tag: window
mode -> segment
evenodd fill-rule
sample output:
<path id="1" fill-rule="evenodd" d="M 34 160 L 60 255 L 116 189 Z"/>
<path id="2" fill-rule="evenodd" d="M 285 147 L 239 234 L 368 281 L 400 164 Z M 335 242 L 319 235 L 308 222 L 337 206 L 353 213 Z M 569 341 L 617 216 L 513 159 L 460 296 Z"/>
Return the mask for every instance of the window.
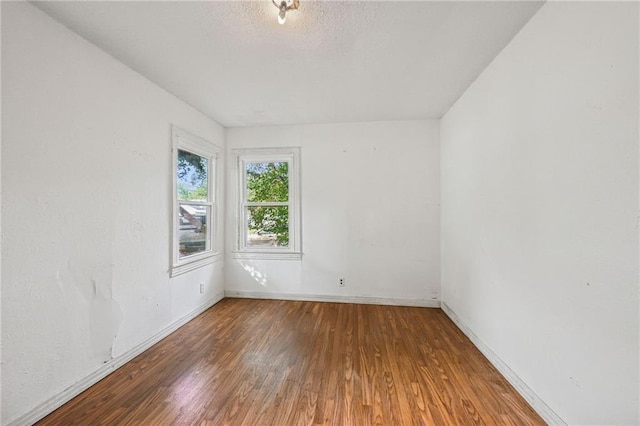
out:
<path id="1" fill-rule="evenodd" d="M 238 221 L 237 245 L 234 257 L 244 258 L 285 259 L 300 259 L 301 254 L 299 178 L 299 148 L 281 148 L 277 149 L 233 150 L 238 182 L 237 222 Z"/>
<path id="2" fill-rule="evenodd" d="M 216 176 L 216 163 L 219 149 L 214 145 L 187 132 L 174 126 L 173 131 L 173 212 L 172 217 L 173 239 L 171 276 L 178 275 L 204 265 L 214 262 L 219 254 L 216 227 L 217 223 Z"/>

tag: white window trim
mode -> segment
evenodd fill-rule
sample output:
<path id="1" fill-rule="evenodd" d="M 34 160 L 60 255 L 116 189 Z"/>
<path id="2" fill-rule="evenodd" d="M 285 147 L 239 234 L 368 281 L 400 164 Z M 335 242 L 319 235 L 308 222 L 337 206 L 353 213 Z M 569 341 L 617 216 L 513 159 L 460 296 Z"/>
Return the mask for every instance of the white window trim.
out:
<path id="1" fill-rule="evenodd" d="M 218 197 L 221 180 L 218 164 L 218 157 L 221 150 L 218 146 L 172 124 L 172 196 L 171 233 L 172 237 L 171 250 L 171 261 L 170 276 L 174 277 L 220 260 L 222 256 L 220 245 L 221 241 L 218 223 L 220 216 L 220 203 Z M 211 209 L 211 224 L 207 228 L 210 244 L 209 250 L 180 259 L 179 254 L 178 216 L 177 175 L 177 159 L 178 149 L 187 151 L 209 159 L 208 184 L 210 198 L 208 202 Z"/>
<path id="2" fill-rule="evenodd" d="M 232 150 L 233 160 L 233 169 L 236 181 L 234 209 L 234 219 L 236 223 L 236 230 L 235 247 L 231 254 L 231 258 L 254 260 L 301 260 L 302 254 L 300 191 L 300 147 L 288 147 L 286 148 L 270 148 L 240 149 Z M 244 198 L 246 197 L 245 164 L 249 162 L 264 162 L 289 161 L 289 248 L 249 248 L 245 246 L 246 240 L 245 213 L 243 207 Z"/>

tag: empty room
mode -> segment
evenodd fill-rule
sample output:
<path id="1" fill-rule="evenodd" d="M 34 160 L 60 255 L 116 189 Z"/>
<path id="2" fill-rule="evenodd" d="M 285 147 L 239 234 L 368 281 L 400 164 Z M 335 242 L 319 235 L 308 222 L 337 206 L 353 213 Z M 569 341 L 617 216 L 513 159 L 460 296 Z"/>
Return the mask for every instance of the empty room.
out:
<path id="1" fill-rule="evenodd" d="M 637 1 L 399 1 L 240 0 L 230 1 L 1 1 L 1 425 L 431 425 L 501 424 L 640 425 L 639 117 L 640 5 Z"/>

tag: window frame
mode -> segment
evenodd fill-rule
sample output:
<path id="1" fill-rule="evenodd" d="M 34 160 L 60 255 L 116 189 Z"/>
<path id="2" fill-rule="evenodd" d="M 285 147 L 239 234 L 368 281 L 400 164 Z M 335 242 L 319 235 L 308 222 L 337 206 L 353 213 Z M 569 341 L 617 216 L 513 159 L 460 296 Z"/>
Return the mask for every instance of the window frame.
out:
<path id="1" fill-rule="evenodd" d="M 221 149 L 216 145 L 172 124 L 172 185 L 171 244 L 171 265 L 170 272 L 171 278 L 217 261 L 221 258 L 220 241 L 218 233 L 218 223 L 220 216 L 218 194 L 218 184 L 220 180 L 218 174 L 219 167 L 218 162 Z M 209 207 L 209 214 L 207 218 L 207 229 L 209 248 L 205 251 L 181 258 L 179 251 L 179 215 L 178 210 L 180 204 L 196 205 Z M 177 178 L 178 168 L 177 162 L 179 149 L 206 158 L 208 162 L 207 179 L 208 195 L 206 201 L 181 200 L 178 196 Z"/>
<path id="2" fill-rule="evenodd" d="M 236 181 L 235 221 L 237 222 L 236 230 L 235 247 L 232 253 L 232 258 L 247 259 L 263 259 L 298 260 L 302 258 L 301 243 L 300 175 L 300 147 L 288 147 L 286 148 L 268 148 L 238 149 L 232 150 Z M 247 207 L 255 205 L 262 204 L 266 206 L 288 206 L 289 247 L 270 247 L 260 248 L 247 246 Z M 247 184 L 246 163 L 271 163 L 274 162 L 288 162 L 288 202 L 269 202 L 259 203 L 247 201 Z"/>

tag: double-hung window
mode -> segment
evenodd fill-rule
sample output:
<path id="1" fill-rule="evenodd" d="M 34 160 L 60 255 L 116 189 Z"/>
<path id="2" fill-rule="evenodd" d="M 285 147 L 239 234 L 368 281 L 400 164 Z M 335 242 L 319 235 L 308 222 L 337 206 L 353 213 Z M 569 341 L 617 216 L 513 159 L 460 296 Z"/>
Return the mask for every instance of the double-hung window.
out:
<path id="1" fill-rule="evenodd" d="M 219 254 L 218 241 L 216 230 L 218 216 L 216 194 L 216 165 L 219 149 L 213 144 L 174 126 L 173 131 L 173 221 L 173 239 L 171 275 L 174 276 L 213 262 Z"/>
<path id="2" fill-rule="evenodd" d="M 299 259 L 301 255 L 299 176 L 299 148 L 277 148 L 272 149 L 246 149 L 233 151 L 238 182 L 237 224 L 237 246 L 233 257 L 276 259 Z"/>

